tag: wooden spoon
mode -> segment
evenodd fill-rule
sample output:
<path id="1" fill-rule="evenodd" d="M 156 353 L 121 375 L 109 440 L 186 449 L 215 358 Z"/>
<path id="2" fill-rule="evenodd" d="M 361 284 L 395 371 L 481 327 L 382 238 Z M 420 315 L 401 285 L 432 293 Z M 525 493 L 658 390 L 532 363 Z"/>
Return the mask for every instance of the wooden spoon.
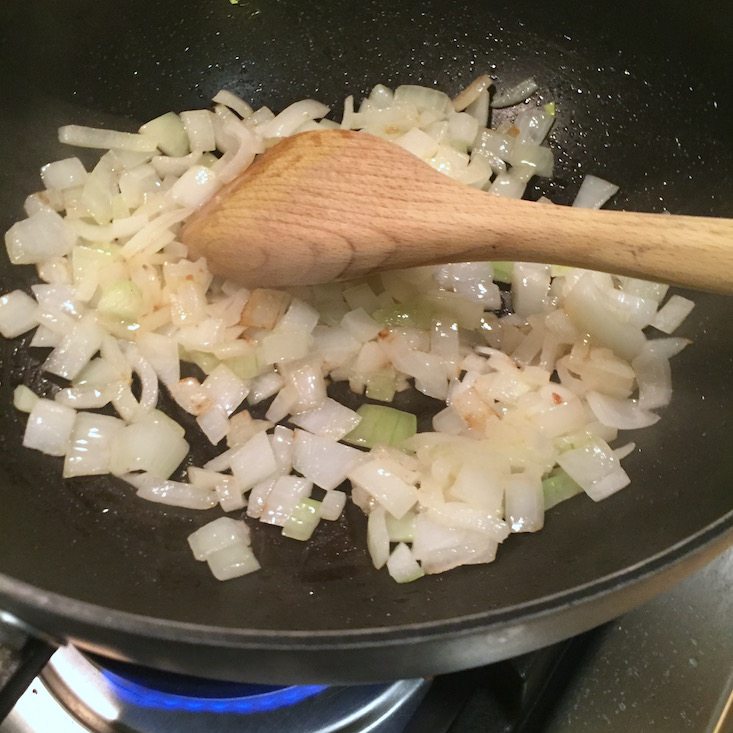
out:
<path id="1" fill-rule="evenodd" d="M 729 219 L 593 210 L 538 204 L 495 197 L 451 180 L 399 147 L 368 134 L 342 131 L 315 131 L 289 137 L 257 159 L 240 177 L 228 185 L 188 221 L 181 236 L 193 257 L 204 256 L 213 272 L 252 287 L 303 285 L 353 278 L 381 270 L 459 261 L 510 260 L 563 264 L 641 277 L 723 293 L 733 293 L 733 220 Z"/>

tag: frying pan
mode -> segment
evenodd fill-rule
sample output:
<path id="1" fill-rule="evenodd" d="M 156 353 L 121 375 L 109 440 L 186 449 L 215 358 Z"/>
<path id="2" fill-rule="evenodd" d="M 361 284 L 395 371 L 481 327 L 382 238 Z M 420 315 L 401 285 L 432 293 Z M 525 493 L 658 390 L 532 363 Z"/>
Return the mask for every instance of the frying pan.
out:
<path id="1" fill-rule="evenodd" d="M 264 570 L 236 581 L 218 583 L 190 556 L 185 536 L 215 516 L 161 507 L 138 500 L 118 482 L 104 478 L 60 480 L 60 462 L 21 448 L 24 419 L 10 407 L 13 387 L 22 381 L 43 392 L 51 388 L 38 367 L 45 355 L 29 351 L 24 340 L 2 343 L 0 383 L 0 607 L 39 633 L 114 657 L 179 672 L 266 683 L 373 681 L 466 668 L 526 651 L 597 625 L 659 593 L 725 548 L 733 537 L 732 314 L 729 299 L 695 293 L 698 306 L 680 332 L 695 342 L 674 361 L 675 395 L 660 424 L 633 435 L 639 448 L 626 462 L 633 485 L 598 505 L 580 496 L 550 511 L 541 534 L 513 536 L 501 547 L 496 564 L 467 567 L 401 587 L 372 569 L 365 550 L 365 520 L 353 506 L 340 522 L 321 528 L 307 546 L 281 538 L 276 528 L 257 525 L 252 540 Z M 4 229 L 21 216 L 22 197 L 39 187 L 38 168 L 44 162 L 73 154 L 56 143 L 55 129 L 62 124 L 112 125 L 130 130 L 160 113 L 205 105 L 221 86 L 275 109 L 310 95 L 337 107 L 346 94 L 362 95 L 376 82 L 437 84 L 452 93 L 476 74 L 487 70 L 507 85 L 534 74 L 547 98 L 558 102 L 559 119 L 550 139 L 558 160 L 555 182 L 532 187 L 531 197 L 546 193 L 559 203 L 570 202 L 583 174 L 591 172 L 622 184 L 612 207 L 732 217 L 733 195 L 729 47 L 733 8 L 721 2 L 701 6 L 677 0 L 648 3 L 511 0 L 477 2 L 239 0 L 157 0 L 69 0 L 62 2 L 5 0 L 0 7 L 0 74 L 4 99 L 0 114 L 0 223 Z M 32 282 L 32 270 L 9 267 L 3 253 L 0 276 L 3 292 Z M 427 421 L 435 404 L 412 395 L 403 399 Z M 193 460 L 208 457 L 207 447 L 196 444 Z"/>

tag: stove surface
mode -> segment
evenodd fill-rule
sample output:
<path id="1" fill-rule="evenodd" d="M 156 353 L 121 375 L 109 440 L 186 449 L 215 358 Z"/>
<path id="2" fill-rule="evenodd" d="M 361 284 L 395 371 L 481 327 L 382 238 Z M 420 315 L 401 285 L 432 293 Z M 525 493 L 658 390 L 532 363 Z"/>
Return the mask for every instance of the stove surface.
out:
<path id="1" fill-rule="evenodd" d="M 597 630 L 513 660 L 429 680 L 401 680 L 389 684 L 346 687 L 303 686 L 282 688 L 209 682 L 112 663 L 104 668 L 72 647 L 59 650 L 0 726 L 0 733 L 196 733 L 200 731 L 315 733 L 497 733 L 629 731 L 733 733 L 733 548 L 671 592 Z"/>

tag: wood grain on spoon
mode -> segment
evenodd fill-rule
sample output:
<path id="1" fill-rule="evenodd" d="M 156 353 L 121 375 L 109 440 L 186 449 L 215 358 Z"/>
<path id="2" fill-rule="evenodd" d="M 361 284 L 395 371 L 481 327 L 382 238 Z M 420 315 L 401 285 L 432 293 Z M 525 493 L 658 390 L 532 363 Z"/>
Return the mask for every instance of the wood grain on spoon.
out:
<path id="1" fill-rule="evenodd" d="M 590 210 L 503 199 L 455 182 L 395 145 L 361 132 L 320 131 L 304 133 L 288 138 L 257 159 L 240 177 L 228 185 L 188 221 L 181 236 L 193 256 L 206 256 L 211 271 L 249 286 L 261 287 L 312 284 L 351 278 L 382 270 L 457 261 L 510 260 L 563 264 L 658 280 L 723 293 L 733 293 L 733 219 Z"/>

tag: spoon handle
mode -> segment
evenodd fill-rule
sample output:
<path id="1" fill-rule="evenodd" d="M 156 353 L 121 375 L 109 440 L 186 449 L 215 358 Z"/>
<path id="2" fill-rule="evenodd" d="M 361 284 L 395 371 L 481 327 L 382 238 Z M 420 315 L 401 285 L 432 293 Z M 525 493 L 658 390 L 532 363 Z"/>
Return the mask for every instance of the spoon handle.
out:
<path id="1" fill-rule="evenodd" d="M 468 211 L 458 207 L 459 199 L 453 199 L 452 212 L 442 207 L 433 214 L 442 218 L 441 229 L 455 217 L 456 237 L 452 240 L 436 237 L 429 257 L 425 242 L 434 238 L 424 234 L 422 241 L 400 241 L 397 248 L 404 253 L 411 245 L 420 251 L 422 261 L 462 261 L 486 259 L 512 259 L 574 266 L 655 280 L 720 293 L 733 294 L 733 219 L 586 209 L 539 204 L 508 199 L 471 196 L 474 208 Z"/>

